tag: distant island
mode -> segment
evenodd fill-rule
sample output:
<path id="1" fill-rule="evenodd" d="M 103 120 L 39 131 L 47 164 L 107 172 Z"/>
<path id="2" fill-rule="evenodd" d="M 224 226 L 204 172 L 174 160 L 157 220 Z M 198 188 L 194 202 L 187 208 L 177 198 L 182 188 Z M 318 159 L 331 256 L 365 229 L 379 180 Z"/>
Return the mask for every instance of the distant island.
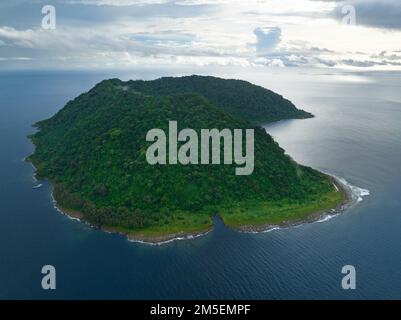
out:
<path id="1" fill-rule="evenodd" d="M 34 154 L 27 158 L 37 169 L 37 178 L 49 180 L 53 185 L 53 195 L 60 210 L 100 228 L 128 235 L 129 239 L 157 243 L 180 237 L 190 237 L 205 233 L 213 227 L 213 216 L 218 215 L 227 226 L 244 231 L 259 231 L 278 224 L 286 226 L 305 221 L 318 219 L 324 212 L 341 208 L 349 199 L 347 192 L 335 179 L 311 168 L 298 164 L 287 155 L 264 129 L 258 125 L 285 119 L 303 119 L 313 117 L 310 113 L 296 108 L 290 101 L 271 91 L 245 81 L 224 79 L 207 76 L 187 76 L 176 78 L 170 77 L 149 81 L 122 81 L 118 79 L 105 80 L 97 84 L 94 88 L 71 101 L 53 117 L 35 124 L 39 131 L 29 137 L 36 147 Z M 233 128 L 254 129 L 255 141 L 255 160 L 253 174 L 246 176 L 233 175 L 233 165 L 148 165 L 145 155 L 148 144 L 145 138 L 148 131 L 155 127 L 167 130 L 169 121 L 176 121 L 181 128 L 194 128 L 197 132 L 202 128 Z"/>

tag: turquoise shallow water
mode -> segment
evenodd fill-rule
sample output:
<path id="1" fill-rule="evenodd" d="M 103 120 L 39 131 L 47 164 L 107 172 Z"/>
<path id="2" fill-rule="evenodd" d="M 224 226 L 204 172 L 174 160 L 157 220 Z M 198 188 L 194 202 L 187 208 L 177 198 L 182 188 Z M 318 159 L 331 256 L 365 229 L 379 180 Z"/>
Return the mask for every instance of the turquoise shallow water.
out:
<path id="1" fill-rule="evenodd" d="M 401 76 L 397 74 L 365 74 L 357 77 L 303 76 L 272 75 L 243 73 L 242 77 L 280 92 L 301 107 L 315 114 L 313 119 L 284 121 L 267 126 L 267 129 L 290 155 L 300 162 L 345 178 L 354 185 L 370 190 L 371 195 L 351 210 L 326 222 L 309 224 L 260 234 L 242 234 L 226 228 L 217 221 L 215 229 L 204 237 L 187 241 L 178 241 L 162 246 L 150 246 L 128 242 L 124 237 L 99 231 L 59 214 L 53 207 L 49 184 L 45 182 L 42 188 L 34 190 L 33 167 L 22 159 L 34 150 L 26 136 L 33 131 L 32 124 L 53 114 L 69 100 L 104 78 L 118 75 L 62 73 L 20 73 L 0 74 L 0 202 L 0 298 L 109 298 L 162 299 L 217 298 L 266 299 L 401 298 L 401 172 L 400 168 L 401 150 Z M 57 268 L 57 290 L 49 292 L 41 289 L 41 267 L 48 263 Z M 357 272 L 357 290 L 347 292 L 341 288 L 341 267 L 346 264 L 354 265 Z M 155 72 L 131 75 L 123 74 L 124 79 L 132 77 L 155 77 Z"/>

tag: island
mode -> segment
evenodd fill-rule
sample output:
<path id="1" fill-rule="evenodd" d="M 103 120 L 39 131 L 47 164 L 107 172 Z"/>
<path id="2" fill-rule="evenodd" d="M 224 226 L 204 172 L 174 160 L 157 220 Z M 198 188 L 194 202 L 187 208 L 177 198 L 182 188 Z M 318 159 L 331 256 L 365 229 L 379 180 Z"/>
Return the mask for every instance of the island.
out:
<path id="1" fill-rule="evenodd" d="M 127 235 L 129 239 L 157 244 L 177 238 L 189 238 L 206 233 L 213 227 L 213 217 L 219 216 L 227 226 L 243 231 L 260 231 L 276 226 L 286 226 L 318 219 L 324 213 L 340 210 L 349 200 L 349 193 L 336 179 L 312 168 L 298 164 L 286 153 L 260 125 L 284 119 L 304 119 L 314 117 L 310 113 L 296 108 L 290 101 L 271 91 L 244 81 L 218 78 L 209 76 L 187 76 L 183 77 L 166 77 L 151 81 L 122 81 L 118 79 L 103 80 L 89 91 L 70 101 L 51 118 L 34 124 L 38 130 L 29 137 L 35 145 L 35 152 L 27 158 L 35 166 L 37 179 L 47 179 L 53 184 L 53 195 L 59 209 L 66 214 L 83 220 L 99 228 Z M 146 150 L 150 143 L 146 141 L 146 134 L 153 128 L 168 129 L 169 121 L 176 121 L 180 129 L 192 128 L 197 132 L 204 128 L 254 129 L 254 172 L 250 175 L 234 175 L 234 165 L 150 165 L 146 160 Z"/>

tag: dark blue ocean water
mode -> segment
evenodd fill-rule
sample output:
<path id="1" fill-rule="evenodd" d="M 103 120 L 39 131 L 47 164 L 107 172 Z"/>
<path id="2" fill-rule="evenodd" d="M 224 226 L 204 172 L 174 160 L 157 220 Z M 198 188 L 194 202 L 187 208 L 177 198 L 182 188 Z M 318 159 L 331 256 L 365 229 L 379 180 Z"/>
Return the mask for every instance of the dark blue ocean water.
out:
<path id="1" fill-rule="evenodd" d="M 397 73 L 349 75 L 298 75 L 257 73 L 231 73 L 227 70 L 221 74 L 230 77 L 242 77 L 282 93 L 300 107 L 316 114 L 314 119 L 285 121 L 270 125 L 267 129 L 287 152 L 298 161 L 343 177 L 352 184 L 370 190 L 371 195 L 349 211 L 328 221 L 260 234 L 243 234 L 227 229 L 219 222 L 211 233 L 204 237 L 187 241 L 178 241 L 162 246 L 149 246 L 127 241 L 123 236 L 104 233 L 61 215 L 54 209 L 48 184 L 34 190 L 33 167 L 22 160 L 34 150 L 26 136 L 34 131 L 31 126 L 34 122 L 51 116 L 70 99 L 89 89 L 98 81 L 118 74 L 0 73 L 0 298 L 28 298 L 49 299 L 72 298 L 187 299 L 191 298 L 300 299 L 401 298 L 401 147 L 401 75 Z M 48 264 L 55 265 L 57 272 L 57 290 L 45 292 L 41 287 L 41 267 Z M 341 267 L 347 264 L 355 265 L 357 273 L 357 289 L 353 291 L 341 289 Z M 143 77 L 152 79 L 157 73 L 145 72 L 121 75 L 123 79 Z"/>

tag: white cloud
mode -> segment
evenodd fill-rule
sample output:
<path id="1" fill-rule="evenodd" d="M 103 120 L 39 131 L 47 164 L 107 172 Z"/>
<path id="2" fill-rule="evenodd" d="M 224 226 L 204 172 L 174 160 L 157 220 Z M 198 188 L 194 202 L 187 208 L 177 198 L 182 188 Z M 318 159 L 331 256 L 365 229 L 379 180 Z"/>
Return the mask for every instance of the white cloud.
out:
<path id="1" fill-rule="evenodd" d="M 38 25 L 17 26 L 0 26 L 0 41 L 2 65 L 16 60 L 4 60 L 13 57 L 29 57 L 35 60 L 35 65 L 59 66 L 62 60 L 63 66 L 126 67 L 142 64 L 164 64 L 225 65 L 291 67 L 295 66 L 335 68 L 339 67 L 399 69 L 399 57 L 401 30 L 389 32 L 383 29 L 374 29 L 361 26 L 345 26 L 329 15 L 338 3 L 330 1 L 292 0 L 216 0 L 58 0 L 57 5 L 58 22 L 56 30 L 42 30 Z"/>
<path id="2" fill-rule="evenodd" d="M 227 4 L 240 0 L 65 0 L 66 3 L 71 4 L 82 4 L 86 5 L 107 6 L 140 6 L 153 5 L 160 4 L 173 3 L 181 5 L 206 5 Z"/>
<path id="3" fill-rule="evenodd" d="M 81 4 L 86 5 L 107 6 L 132 6 L 136 5 L 141 6 L 146 5 L 161 4 L 171 2 L 171 0 L 66 0 L 65 2 L 69 4 Z"/>

